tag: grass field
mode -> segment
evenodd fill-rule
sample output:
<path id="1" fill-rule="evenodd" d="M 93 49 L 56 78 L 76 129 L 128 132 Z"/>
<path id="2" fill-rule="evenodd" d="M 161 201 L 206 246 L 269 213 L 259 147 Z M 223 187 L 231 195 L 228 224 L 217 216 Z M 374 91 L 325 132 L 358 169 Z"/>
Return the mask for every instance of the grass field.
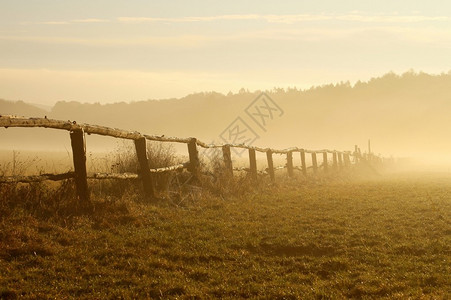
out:
<path id="1" fill-rule="evenodd" d="M 451 176 L 404 176 L 367 180 L 348 180 L 289 182 L 275 186 L 261 186 L 240 195 L 215 195 L 198 192 L 177 200 L 146 204 L 130 197 L 97 203 L 95 212 L 88 215 L 52 217 L 20 205 L 3 209 L 0 218 L 0 298 L 13 299 L 17 297 L 32 298 L 188 298 L 262 298 L 275 299 L 406 298 L 446 299 L 451 297 Z"/>

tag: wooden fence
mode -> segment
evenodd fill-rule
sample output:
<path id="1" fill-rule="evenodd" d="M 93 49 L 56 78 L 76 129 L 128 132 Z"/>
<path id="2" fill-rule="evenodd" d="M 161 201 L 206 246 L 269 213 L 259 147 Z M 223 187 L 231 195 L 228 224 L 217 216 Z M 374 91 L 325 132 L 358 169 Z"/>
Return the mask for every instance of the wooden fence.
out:
<path id="1" fill-rule="evenodd" d="M 120 179 L 141 178 L 145 194 L 153 199 L 155 195 L 154 186 L 152 180 L 152 173 L 166 172 L 183 169 L 187 169 L 195 180 L 200 177 L 200 163 L 198 147 L 207 148 L 221 148 L 222 150 L 225 167 L 229 174 L 233 175 L 234 170 L 247 170 L 255 181 L 258 173 L 257 167 L 256 152 L 266 153 L 268 167 L 266 171 L 272 181 L 275 182 L 275 170 L 286 168 L 289 176 L 293 178 L 295 169 L 300 170 L 305 177 L 308 168 L 312 168 L 314 173 L 318 173 L 318 166 L 317 155 L 323 155 L 323 162 L 321 166 L 326 173 L 331 169 L 340 170 L 351 165 L 351 156 L 354 162 L 364 159 L 356 145 L 355 151 L 317 150 L 308 150 L 295 147 L 281 150 L 251 146 L 243 144 L 228 144 L 220 145 L 203 143 L 195 138 L 181 138 L 149 135 L 96 125 L 78 124 L 74 121 L 65 121 L 42 118 L 30 118 L 0 115 L 0 127 L 39 127 L 66 130 L 70 132 L 71 145 L 73 154 L 74 171 L 62 174 L 44 174 L 37 176 L 17 176 L 0 178 L 0 182 L 34 182 L 48 180 L 56 181 L 71 178 L 75 179 L 77 192 L 80 202 L 89 203 L 88 179 Z M 86 165 L 86 151 L 85 134 L 94 134 L 132 140 L 134 141 L 136 153 L 140 168 L 139 174 L 124 173 L 120 174 L 108 174 L 100 173 L 88 175 Z M 188 149 L 189 161 L 185 163 L 162 168 L 150 169 L 146 148 L 147 140 L 151 141 L 185 143 Z M 233 168 L 231 156 L 231 148 L 238 148 L 247 149 L 249 154 L 249 168 Z M 273 154 L 286 155 L 286 166 L 274 167 Z M 293 163 L 293 153 L 299 153 L 301 163 L 300 167 L 295 167 Z M 306 154 L 310 154 L 312 159 L 312 166 L 306 167 Z M 333 156 L 329 165 L 329 155 Z"/>

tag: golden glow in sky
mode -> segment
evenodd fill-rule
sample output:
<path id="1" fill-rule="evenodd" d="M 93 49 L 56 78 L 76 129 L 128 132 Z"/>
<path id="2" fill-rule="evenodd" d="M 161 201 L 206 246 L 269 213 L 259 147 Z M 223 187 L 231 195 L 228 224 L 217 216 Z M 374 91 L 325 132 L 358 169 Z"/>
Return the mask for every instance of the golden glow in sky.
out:
<path id="1" fill-rule="evenodd" d="M 178 97 L 201 91 L 235 92 L 243 87 L 251 90 L 293 86 L 303 88 L 332 82 L 365 80 L 392 71 L 401 73 L 411 69 L 433 73 L 448 72 L 451 68 L 451 5 L 444 1 L 395 1 L 312 1 L 308 4 L 294 1 L 200 1 L 25 1 L 0 1 L 0 98 L 36 102 L 50 105 L 60 100 L 100 103 Z"/>

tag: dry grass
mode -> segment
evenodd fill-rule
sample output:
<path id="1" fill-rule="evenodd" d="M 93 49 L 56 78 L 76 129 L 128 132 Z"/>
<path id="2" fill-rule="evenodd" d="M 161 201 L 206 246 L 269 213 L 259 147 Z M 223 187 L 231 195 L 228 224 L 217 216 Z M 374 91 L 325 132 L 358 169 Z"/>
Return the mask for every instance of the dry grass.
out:
<path id="1" fill-rule="evenodd" d="M 445 175 L 425 178 L 406 176 L 386 178 L 366 168 L 354 169 L 345 173 L 316 176 L 309 180 L 298 177 L 291 179 L 279 172 L 276 185 L 263 176 L 256 185 L 245 175 L 231 177 L 225 172 L 220 158 L 213 158 L 205 176 L 195 184 L 189 183 L 189 174 L 174 172 L 155 178 L 160 201 L 151 203 L 145 202 L 140 181 L 103 181 L 90 183 L 94 211 L 87 213 L 78 209 L 72 180 L 54 184 L 9 184 L 0 186 L 0 299 L 29 298 L 272 298 L 278 299 L 303 298 L 418 298 L 445 299 L 451 294 L 451 178 Z M 130 172 L 137 168 L 132 148 L 118 152 L 110 165 L 113 172 Z M 173 151 L 160 145 L 152 145 L 148 154 L 156 164 L 150 167 L 163 167 L 177 163 Z M 14 163 L 23 169 L 28 164 Z"/>
<path id="2" fill-rule="evenodd" d="M 416 178 L 403 176 L 399 178 L 375 179 L 366 181 L 343 178 L 334 180 L 288 181 L 275 185 L 261 184 L 245 191 L 212 193 L 205 189 L 187 188 L 182 199 L 169 199 L 153 204 L 145 203 L 130 191 L 109 200 L 94 198 L 96 211 L 87 215 L 64 213 L 54 216 L 43 213 L 51 196 L 42 196 L 40 205 L 13 204 L 3 197 L 0 219 L 0 298 L 189 298 L 269 298 L 274 299 L 307 298 L 399 298 L 447 299 L 451 294 L 451 177 Z M 60 207 L 70 207 L 69 197 L 61 200 Z"/>

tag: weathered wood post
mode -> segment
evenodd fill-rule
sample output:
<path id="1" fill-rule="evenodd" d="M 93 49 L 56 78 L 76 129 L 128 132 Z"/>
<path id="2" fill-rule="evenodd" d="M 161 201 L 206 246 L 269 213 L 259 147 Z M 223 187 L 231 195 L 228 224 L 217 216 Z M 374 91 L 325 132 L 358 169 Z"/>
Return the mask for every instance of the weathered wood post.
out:
<path id="1" fill-rule="evenodd" d="M 139 170 L 145 194 L 151 198 L 155 197 L 154 189 L 152 177 L 150 170 L 149 165 L 147 154 L 147 142 L 146 138 L 142 137 L 134 141 L 139 165 L 140 169 Z"/>
<path id="2" fill-rule="evenodd" d="M 71 145 L 73 154 L 73 159 L 75 174 L 75 181 L 77 193 L 81 206 L 87 208 L 90 204 L 90 197 L 88 187 L 87 179 L 86 158 L 86 151 L 84 133 L 82 129 L 77 129 L 70 132 Z"/>
<path id="3" fill-rule="evenodd" d="M 346 168 L 350 166 L 351 162 L 350 161 L 350 155 L 349 153 L 345 153 L 344 156 L 344 163 Z"/>
<path id="4" fill-rule="evenodd" d="M 339 169 L 342 169 L 343 167 L 343 155 L 340 151 L 338 154 L 338 161 Z"/>
<path id="5" fill-rule="evenodd" d="M 307 176 L 306 159 L 305 158 L 305 150 L 303 149 L 302 148 L 300 152 L 301 164 L 302 172 L 304 176 Z"/>
<path id="6" fill-rule="evenodd" d="M 273 163 L 272 152 L 271 150 L 267 150 L 266 154 L 267 156 L 268 168 L 268 172 L 270 176 L 272 182 L 275 182 L 275 172 Z"/>
<path id="7" fill-rule="evenodd" d="M 316 152 L 312 152 L 312 165 L 314 174 L 318 173 L 317 172 L 318 167 L 317 166 L 317 157 Z"/>
<path id="8" fill-rule="evenodd" d="M 192 137 L 188 143 L 188 148 L 190 163 L 188 167 L 188 171 L 191 172 L 192 176 L 193 176 L 194 180 L 199 180 L 199 172 L 200 162 L 198 154 L 197 145 L 197 139 Z"/>
<path id="9" fill-rule="evenodd" d="M 233 169 L 231 155 L 231 150 L 229 145 L 224 145 L 222 148 L 224 162 L 226 174 L 230 176 L 233 176 Z"/>
<path id="10" fill-rule="evenodd" d="M 287 168 L 288 176 L 292 178 L 294 176 L 293 167 L 293 160 L 292 151 L 289 151 L 287 154 Z"/>
<path id="11" fill-rule="evenodd" d="M 250 147 L 249 151 L 250 169 L 251 178 L 256 181 L 257 179 L 257 170 L 256 157 L 256 153 L 255 149 L 251 149 Z"/>
<path id="12" fill-rule="evenodd" d="M 324 151 L 323 154 L 323 162 L 324 172 L 328 172 L 328 158 L 327 151 Z"/>
<path id="13" fill-rule="evenodd" d="M 334 151 L 333 154 L 333 167 L 335 171 L 338 169 L 338 164 L 337 155 L 337 151 Z"/>
<path id="14" fill-rule="evenodd" d="M 355 163 L 359 162 L 358 161 L 358 147 L 359 146 L 355 145 L 355 149 L 353 154 Z"/>

